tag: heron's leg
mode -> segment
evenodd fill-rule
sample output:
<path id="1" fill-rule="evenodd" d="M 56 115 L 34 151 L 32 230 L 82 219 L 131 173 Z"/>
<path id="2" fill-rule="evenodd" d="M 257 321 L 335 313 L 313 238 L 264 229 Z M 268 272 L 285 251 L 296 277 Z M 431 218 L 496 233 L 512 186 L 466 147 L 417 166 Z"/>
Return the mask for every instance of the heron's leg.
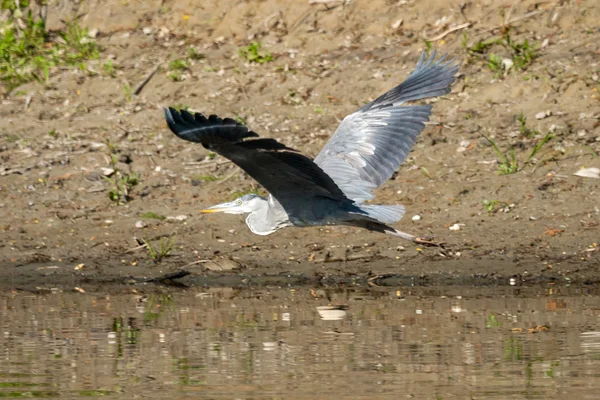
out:
<path id="1" fill-rule="evenodd" d="M 394 229 L 393 233 L 387 230 L 386 229 L 386 233 L 393 235 L 420 245 L 427 246 L 443 247 L 444 242 L 435 242 L 432 237 L 417 237 L 413 235 Z"/>
<path id="2" fill-rule="evenodd" d="M 369 230 L 383 233 L 398 237 L 416 244 L 424 246 L 428 246 L 443 247 L 444 243 L 442 242 L 435 242 L 432 237 L 417 237 L 413 235 L 403 232 L 384 224 L 370 221 L 353 221 L 353 225 L 361 227 Z"/>

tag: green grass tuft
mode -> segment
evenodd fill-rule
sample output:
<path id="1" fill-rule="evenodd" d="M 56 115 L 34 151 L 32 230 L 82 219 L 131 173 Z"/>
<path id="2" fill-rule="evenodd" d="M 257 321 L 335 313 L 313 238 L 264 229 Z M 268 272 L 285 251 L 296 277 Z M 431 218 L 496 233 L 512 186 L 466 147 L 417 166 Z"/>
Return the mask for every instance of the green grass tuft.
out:
<path id="1" fill-rule="evenodd" d="M 257 63 L 261 64 L 270 62 L 274 60 L 273 55 L 269 52 L 265 50 L 262 50 L 262 44 L 259 42 L 252 42 L 250 45 L 242 47 L 239 51 L 240 56 L 244 58 L 249 62 Z"/>
<path id="2" fill-rule="evenodd" d="M 35 19 L 30 10 L 25 18 L 19 19 L 10 17 L 4 22 L 0 23 L 0 67 L 0 81 L 7 87 L 9 91 L 27 82 L 34 81 L 47 82 L 52 70 L 60 66 L 76 67 L 83 70 L 87 69 L 85 64 L 86 60 L 98 58 L 99 48 L 96 42 L 88 36 L 87 29 L 81 27 L 75 22 L 69 22 L 64 30 L 60 31 L 53 35 L 46 29 L 45 21 L 41 19 Z M 3 0 L 2 9 L 10 9 L 9 4 Z M 23 0 L 19 4 L 23 5 Z"/>
<path id="3" fill-rule="evenodd" d="M 164 220 L 167 218 L 164 216 L 151 211 L 150 211 L 141 215 L 141 218 L 145 219 L 149 219 Z"/>

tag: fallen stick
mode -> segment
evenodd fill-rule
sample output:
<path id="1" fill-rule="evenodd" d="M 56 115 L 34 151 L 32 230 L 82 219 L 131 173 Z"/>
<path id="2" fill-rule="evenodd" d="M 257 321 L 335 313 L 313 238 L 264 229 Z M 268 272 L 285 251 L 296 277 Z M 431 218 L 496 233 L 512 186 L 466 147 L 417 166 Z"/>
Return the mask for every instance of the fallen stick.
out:
<path id="1" fill-rule="evenodd" d="M 134 95 L 139 95 L 143 89 L 156 73 L 158 70 L 161 64 L 157 64 L 147 77 L 144 80 L 134 91 Z"/>
<path id="2" fill-rule="evenodd" d="M 470 22 L 466 22 L 468 23 L 465 23 L 449 29 L 438 35 L 432 38 L 430 38 L 424 37 L 424 39 L 430 42 L 433 42 L 439 40 L 443 38 L 449 34 L 458 30 L 460 30 L 468 27 L 472 25 L 472 23 Z"/>

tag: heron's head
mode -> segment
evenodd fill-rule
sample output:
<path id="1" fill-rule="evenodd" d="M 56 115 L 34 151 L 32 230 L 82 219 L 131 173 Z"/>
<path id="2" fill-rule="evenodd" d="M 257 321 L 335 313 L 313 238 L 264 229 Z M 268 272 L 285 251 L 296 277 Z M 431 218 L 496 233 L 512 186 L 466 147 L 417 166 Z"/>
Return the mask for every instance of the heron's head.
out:
<path id="1" fill-rule="evenodd" d="M 221 212 L 229 214 L 247 214 L 256 211 L 267 201 L 260 196 L 251 194 L 247 194 L 242 196 L 231 202 L 222 203 L 208 208 L 200 211 L 200 212 L 205 213 L 212 213 Z"/>

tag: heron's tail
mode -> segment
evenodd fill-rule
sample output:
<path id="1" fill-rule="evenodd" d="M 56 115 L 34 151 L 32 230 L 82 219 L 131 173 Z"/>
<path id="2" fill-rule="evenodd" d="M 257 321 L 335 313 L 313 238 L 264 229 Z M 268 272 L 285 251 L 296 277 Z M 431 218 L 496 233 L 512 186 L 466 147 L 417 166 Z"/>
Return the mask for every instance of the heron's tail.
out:
<path id="1" fill-rule="evenodd" d="M 401 205 L 362 205 L 362 203 L 359 207 L 362 212 L 361 214 L 366 216 L 381 223 L 386 224 L 391 224 L 401 220 L 405 213 L 405 207 Z"/>

